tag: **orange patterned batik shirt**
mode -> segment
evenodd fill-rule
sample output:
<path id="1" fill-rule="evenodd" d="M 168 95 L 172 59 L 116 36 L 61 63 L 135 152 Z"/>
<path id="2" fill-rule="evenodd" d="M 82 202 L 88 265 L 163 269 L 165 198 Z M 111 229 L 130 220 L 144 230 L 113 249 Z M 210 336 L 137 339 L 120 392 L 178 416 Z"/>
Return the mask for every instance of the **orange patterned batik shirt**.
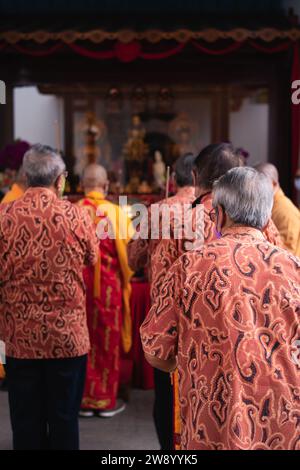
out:
<path id="1" fill-rule="evenodd" d="M 21 198 L 14 202 L 0 205 L 0 337 L 6 344 L 6 356 L 23 359 L 40 359 L 77 357 L 88 353 L 90 345 L 86 317 L 85 287 L 83 280 L 83 269 L 85 265 L 93 264 L 97 261 L 99 242 L 96 235 L 95 227 L 87 211 L 76 206 L 65 200 L 60 200 L 51 190 L 44 188 L 29 188 Z"/>
<path id="2" fill-rule="evenodd" d="M 204 245 L 201 249 L 184 254 L 172 265 L 140 331 L 145 352 L 164 360 L 177 356 L 179 379 L 179 392 L 182 427 L 181 434 L 181 448 L 193 450 L 217 450 L 300 449 L 300 357 L 299 353 L 300 333 L 300 260 L 266 241 L 262 233 L 255 229 L 244 227 L 225 229 L 221 239 Z"/>

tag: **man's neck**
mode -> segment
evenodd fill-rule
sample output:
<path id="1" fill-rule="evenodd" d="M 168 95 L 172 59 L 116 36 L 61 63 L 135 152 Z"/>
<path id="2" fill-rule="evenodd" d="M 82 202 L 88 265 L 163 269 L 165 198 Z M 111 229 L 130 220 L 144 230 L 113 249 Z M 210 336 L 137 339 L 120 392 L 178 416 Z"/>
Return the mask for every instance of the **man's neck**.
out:
<path id="1" fill-rule="evenodd" d="M 197 196 L 200 197 L 211 192 L 211 189 L 203 188 L 198 188 L 197 191 Z"/>
<path id="2" fill-rule="evenodd" d="M 183 190 L 190 190 L 194 189 L 194 186 L 192 185 L 188 185 L 184 186 L 177 186 L 176 189 L 176 193 L 177 193 Z"/>

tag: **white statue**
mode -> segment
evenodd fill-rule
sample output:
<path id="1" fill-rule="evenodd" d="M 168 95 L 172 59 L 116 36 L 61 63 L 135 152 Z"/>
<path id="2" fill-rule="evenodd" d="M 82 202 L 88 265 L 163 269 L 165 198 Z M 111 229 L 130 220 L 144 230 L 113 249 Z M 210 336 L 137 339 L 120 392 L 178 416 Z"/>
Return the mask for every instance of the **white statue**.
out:
<path id="1" fill-rule="evenodd" d="M 155 185 L 160 189 L 164 188 L 165 183 L 166 179 L 166 167 L 164 162 L 162 156 L 161 152 L 157 150 L 154 154 L 153 175 L 154 175 Z"/>

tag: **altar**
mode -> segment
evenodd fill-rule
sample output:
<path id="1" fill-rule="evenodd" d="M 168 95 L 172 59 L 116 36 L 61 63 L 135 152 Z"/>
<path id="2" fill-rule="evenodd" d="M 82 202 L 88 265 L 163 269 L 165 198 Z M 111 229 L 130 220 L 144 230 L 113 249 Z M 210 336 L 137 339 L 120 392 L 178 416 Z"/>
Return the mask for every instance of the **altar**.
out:
<path id="1" fill-rule="evenodd" d="M 99 163 L 108 170 L 111 194 L 151 195 L 163 193 L 165 185 L 165 176 L 156 171 L 159 167 L 165 168 L 160 173 L 166 173 L 166 166 L 171 166 L 179 156 L 189 153 L 196 155 L 202 147 L 213 141 L 233 141 L 247 159 L 248 165 L 268 160 L 268 144 L 270 93 L 268 86 L 250 80 L 243 84 L 233 85 L 198 83 L 191 80 L 183 84 L 172 81 L 168 84 L 150 81 L 138 86 L 134 83 L 118 83 L 110 88 L 109 83 L 90 86 L 86 83 L 81 87 L 88 91 L 83 93 L 77 85 L 62 86 L 58 85 L 39 85 L 38 90 L 43 95 L 59 96 L 63 103 L 64 114 L 57 132 L 63 134 L 64 146 L 63 151 L 67 160 L 70 177 L 70 193 L 80 193 L 80 177 L 85 166 L 89 163 Z M 253 114 L 248 122 L 249 136 L 240 128 L 249 110 Z M 256 131 L 256 142 L 250 141 L 257 122 L 260 122 L 260 129 Z M 57 137 L 58 146 L 62 139 Z"/>

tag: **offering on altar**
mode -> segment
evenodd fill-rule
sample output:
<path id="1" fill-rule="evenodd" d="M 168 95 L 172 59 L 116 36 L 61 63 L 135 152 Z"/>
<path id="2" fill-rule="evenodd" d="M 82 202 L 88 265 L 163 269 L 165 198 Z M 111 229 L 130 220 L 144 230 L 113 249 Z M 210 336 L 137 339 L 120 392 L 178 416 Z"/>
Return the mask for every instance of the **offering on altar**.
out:
<path id="1" fill-rule="evenodd" d="M 132 176 L 129 181 L 129 182 L 125 187 L 125 192 L 129 194 L 137 194 L 140 185 L 140 181 L 139 177 L 136 176 Z"/>
<path id="2" fill-rule="evenodd" d="M 148 194 L 152 193 L 153 189 L 152 188 L 148 183 L 146 180 L 143 180 L 139 186 L 138 189 L 138 193 L 141 194 Z"/>

